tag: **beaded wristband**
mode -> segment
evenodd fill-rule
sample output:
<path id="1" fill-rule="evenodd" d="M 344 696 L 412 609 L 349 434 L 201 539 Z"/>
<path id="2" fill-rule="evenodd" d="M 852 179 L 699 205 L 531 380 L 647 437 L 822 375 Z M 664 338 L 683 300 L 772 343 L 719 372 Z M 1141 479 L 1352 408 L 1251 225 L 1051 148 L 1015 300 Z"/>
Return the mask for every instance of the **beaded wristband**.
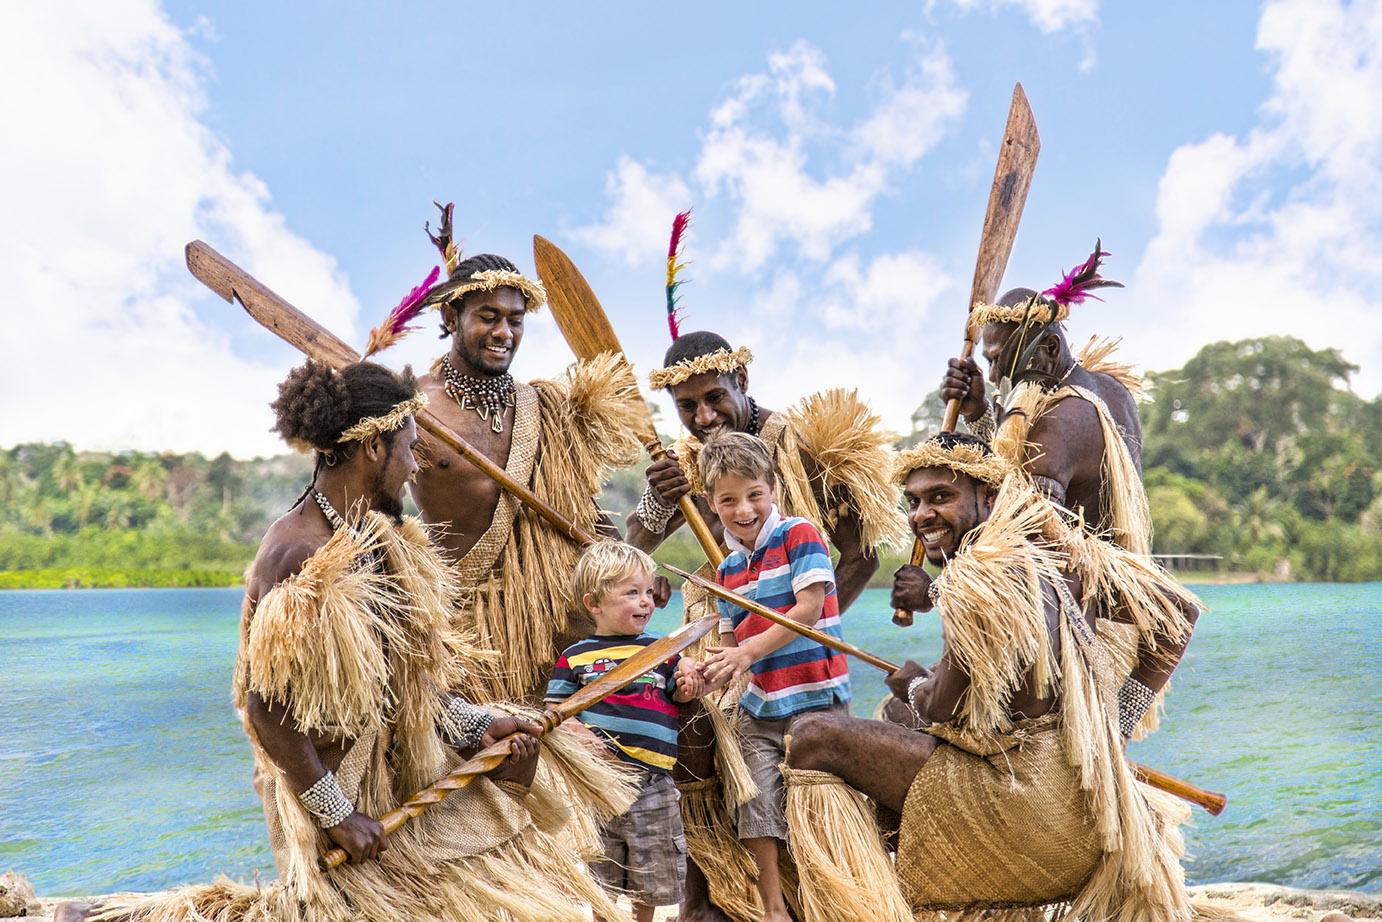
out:
<path id="1" fill-rule="evenodd" d="M 1124 739 L 1130 739 L 1147 711 L 1154 705 L 1156 694 L 1150 688 L 1130 676 L 1120 689 L 1117 696 L 1120 732 Z"/>
<path id="2" fill-rule="evenodd" d="M 927 681 L 927 677 L 923 676 L 917 676 L 910 681 L 906 689 L 907 698 L 906 703 L 914 716 L 921 723 L 927 723 L 917 710 L 915 703 L 915 698 L 917 690 Z"/>
<path id="3" fill-rule="evenodd" d="M 969 429 L 972 434 L 986 442 L 991 442 L 996 430 L 996 419 L 992 404 L 986 401 L 983 415 L 972 422 L 966 421 Z"/>
<path id="4" fill-rule="evenodd" d="M 452 745 L 465 749 L 479 747 L 485 733 L 494 719 L 494 715 L 471 704 L 459 695 L 451 699 L 443 714 L 443 722 L 444 734 Z"/>
<path id="5" fill-rule="evenodd" d="M 659 499 L 650 486 L 643 493 L 636 508 L 634 513 L 642 522 L 644 526 L 650 533 L 661 534 L 665 532 L 668 523 L 677 510 L 675 506 L 667 506 Z"/>
<path id="6" fill-rule="evenodd" d="M 355 806 L 346 795 L 332 772 L 328 771 L 325 775 L 305 791 L 298 795 L 298 799 L 313 816 L 320 827 L 325 829 L 338 825 L 355 812 Z"/>

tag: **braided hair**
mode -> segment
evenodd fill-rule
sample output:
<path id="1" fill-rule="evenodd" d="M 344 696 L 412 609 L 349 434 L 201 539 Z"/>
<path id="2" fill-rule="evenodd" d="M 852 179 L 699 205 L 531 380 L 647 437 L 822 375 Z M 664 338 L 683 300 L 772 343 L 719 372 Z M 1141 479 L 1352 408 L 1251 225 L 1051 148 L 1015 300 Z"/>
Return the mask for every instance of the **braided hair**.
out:
<path id="1" fill-rule="evenodd" d="M 511 261 L 501 256 L 486 253 L 469 257 L 459 262 L 448 278 L 453 281 L 470 278 L 474 273 L 493 270 L 519 272 L 518 267 Z M 441 332 L 439 338 L 444 339 L 451 335 L 452 331 L 446 327 L 444 318 L 440 325 Z M 449 302 L 454 306 L 459 314 L 463 301 L 463 297 Z"/>

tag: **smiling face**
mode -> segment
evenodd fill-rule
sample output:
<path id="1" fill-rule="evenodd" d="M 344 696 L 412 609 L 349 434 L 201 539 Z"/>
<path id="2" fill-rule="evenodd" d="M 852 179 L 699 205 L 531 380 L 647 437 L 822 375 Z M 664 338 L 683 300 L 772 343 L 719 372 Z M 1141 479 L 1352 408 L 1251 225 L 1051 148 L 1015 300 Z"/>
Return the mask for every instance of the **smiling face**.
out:
<path id="1" fill-rule="evenodd" d="M 478 376 L 498 376 L 507 372 L 522 339 L 526 309 L 524 297 L 517 288 L 501 287 L 490 291 L 476 291 L 465 294 L 458 310 L 454 303 L 443 304 L 443 321 L 447 328 L 453 330 L 452 361 L 462 373 Z"/>
<path id="2" fill-rule="evenodd" d="M 726 530 L 749 548 L 753 548 L 764 524 L 775 502 L 775 495 L 771 484 L 762 478 L 749 478 L 734 474 L 726 473 L 717 478 L 709 490 L 711 506 Z"/>
<path id="3" fill-rule="evenodd" d="M 723 431 L 747 431 L 752 414 L 747 393 L 747 372 L 742 368 L 733 373 L 707 372 L 695 375 L 669 388 L 679 417 L 686 429 L 700 441 L 704 442 Z"/>
<path id="4" fill-rule="evenodd" d="M 940 566 L 956 553 L 965 535 L 989 517 L 995 492 L 994 487 L 945 467 L 930 467 L 913 470 L 904 481 L 903 492 L 908 508 L 908 519 L 910 527 L 923 546 L 928 562 Z"/>
<path id="5" fill-rule="evenodd" d="M 596 623 L 596 633 L 603 636 L 621 636 L 638 635 L 644 632 L 654 609 L 654 581 L 652 573 L 641 568 L 636 568 L 626 577 L 614 583 L 602 594 L 597 597 L 594 593 L 586 593 L 581 600 Z"/>

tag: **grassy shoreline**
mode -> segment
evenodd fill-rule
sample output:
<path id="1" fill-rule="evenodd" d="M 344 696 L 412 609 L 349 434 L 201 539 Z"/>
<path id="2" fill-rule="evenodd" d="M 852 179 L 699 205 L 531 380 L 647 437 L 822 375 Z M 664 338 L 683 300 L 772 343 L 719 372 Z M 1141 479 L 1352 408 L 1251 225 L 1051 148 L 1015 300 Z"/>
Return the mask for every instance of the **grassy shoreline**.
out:
<path id="1" fill-rule="evenodd" d="M 15 589 L 176 588 L 221 588 L 242 585 L 244 572 L 238 570 L 194 569 L 127 569 L 95 567 L 57 567 L 28 570 L 0 570 L 0 590 Z"/>
<path id="2" fill-rule="evenodd" d="M 142 588 L 223 588 L 243 585 L 243 570 L 205 569 L 128 569 L 93 567 L 55 567 L 27 570 L 0 570 L 0 590 Z M 1195 571 L 1176 572 L 1177 579 L 1186 584 L 1217 585 L 1230 585 L 1287 582 L 1267 573 Z M 890 588 L 891 574 L 903 561 L 893 562 L 885 560 L 868 588 Z"/>

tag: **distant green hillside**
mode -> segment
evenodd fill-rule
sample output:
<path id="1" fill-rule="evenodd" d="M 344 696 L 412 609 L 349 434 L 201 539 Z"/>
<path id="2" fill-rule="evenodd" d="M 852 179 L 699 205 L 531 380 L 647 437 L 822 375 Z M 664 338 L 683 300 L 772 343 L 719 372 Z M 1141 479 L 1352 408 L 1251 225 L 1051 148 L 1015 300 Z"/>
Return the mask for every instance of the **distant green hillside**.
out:
<path id="1" fill-rule="evenodd" d="M 1293 338 L 1271 337 L 1207 345 L 1181 369 L 1150 374 L 1155 399 L 1143 406 L 1145 478 L 1156 528 L 1156 551 L 1221 556 L 1217 571 L 1275 578 L 1349 581 L 1382 579 L 1382 397 L 1366 401 L 1347 389 L 1354 368 L 1334 350 L 1315 351 Z M 20 445 L 0 452 L 0 588 L 86 586 L 195 586 L 236 584 L 269 523 L 292 503 L 310 478 L 310 460 L 296 454 L 241 462 L 224 455 L 82 452 L 62 443 Z M 633 508 L 644 485 L 640 469 L 618 473 L 599 499 L 601 507 L 621 515 Z M 683 529 L 657 555 L 669 562 L 693 568 L 704 556 Z M 933 392 L 917 410 L 909 443 L 925 436 L 940 419 L 940 403 Z M 877 582 L 884 585 L 902 558 L 883 560 Z"/>

